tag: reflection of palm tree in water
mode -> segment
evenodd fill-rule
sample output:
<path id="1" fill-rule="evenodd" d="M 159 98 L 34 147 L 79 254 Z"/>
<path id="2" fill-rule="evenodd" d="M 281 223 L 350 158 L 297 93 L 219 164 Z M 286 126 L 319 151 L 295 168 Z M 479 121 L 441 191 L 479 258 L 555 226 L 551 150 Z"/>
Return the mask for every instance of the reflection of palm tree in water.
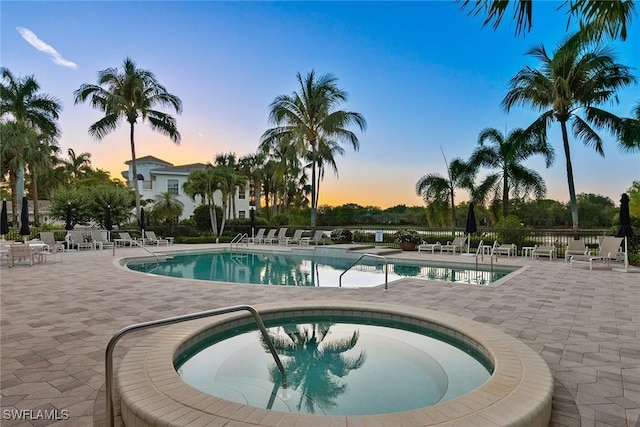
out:
<path id="1" fill-rule="evenodd" d="M 346 391 L 346 385 L 340 379 L 348 374 L 352 370 L 360 368 L 366 360 L 366 353 L 362 350 L 357 357 L 349 357 L 341 354 L 354 348 L 359 338 L 359 331 L 355 331 L 351 336 L 329 342 L 325 340 L 332 324 L 326 323 L 312 323 L 314 324 L 289 325 L 269 329 L 269 335 L 278 353 L 289 358 L 284 363 L 288 386 L 300 392 L 300 399 L 297 405 L 298 412 L 302 408 L 303 402 L 307 413 L 315 413 L 316 406 L 320 409 L 335 406 L 337 398 Z M 280 376 L 279 369 L 274 365 L 269 368 L 272 381 L 276 382 Z"/>

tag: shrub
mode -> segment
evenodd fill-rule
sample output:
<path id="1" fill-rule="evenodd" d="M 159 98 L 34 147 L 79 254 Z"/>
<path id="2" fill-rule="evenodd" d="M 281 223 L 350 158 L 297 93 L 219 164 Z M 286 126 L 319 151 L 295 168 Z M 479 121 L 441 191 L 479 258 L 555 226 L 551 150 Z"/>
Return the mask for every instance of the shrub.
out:
<path id="1" fill-rule="evenodd" d="M 353 240 L 353 234 L 350 230 L 342 228 L 337 228 L 333 230 L 332 229 L 330 237 L 333 242 L 352 242 Z"/>
<path id="2" fill-rule="evenodd" d="M 404 229 L 399 231 L 394 234 L 394 241 L 399 244 L 404 242 L 418 244 L 422 242 L 422 236 L 415 230 Z"/>

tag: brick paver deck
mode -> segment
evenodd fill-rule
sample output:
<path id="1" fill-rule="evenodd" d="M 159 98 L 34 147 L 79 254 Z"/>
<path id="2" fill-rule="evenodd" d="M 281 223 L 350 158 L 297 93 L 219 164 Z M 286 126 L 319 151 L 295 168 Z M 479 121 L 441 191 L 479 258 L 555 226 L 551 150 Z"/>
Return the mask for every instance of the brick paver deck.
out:
<path id="1" fill-rule="evenodd" d="M 605 268 L 572 268 L 562 260 L 499 259 L 501 264 L 527 265 L 527 269 L 499 287 L 482 287 L 408 279 L 390 284 L 390 292 L 384 292 L 379 288 L 359 289 L 274 287 L 202 282 L 149 276 L 115 267 L 111 250 L 64 253 L 62 262 L 9 268 L 1 264 L 1 392 L 2 426 L 88 426 L 104 424 L 104 353 L 108 340 L 120 328 L 134 323 L 243 303 L 254 304 L 286 300 L 334 299 L 393 303 L 439 310 L 491 325 L 526 343 L 548 362 L 556 382 L 552 426 L 640 426 L 640 274 L 615 272 Z M 57 421 L 38 419 L 16 421 L 14 410 L 31 410 L 19 413 L 34 418 L 54 415 L 63 418 Z M 455 256 L 409 253 L 409 257 L 450 261 Z M 147 254 L 140 248 L 117 249 L 116 257 Z M 116 353 L 120 358 L 137 337 L 123 339 Z"/>

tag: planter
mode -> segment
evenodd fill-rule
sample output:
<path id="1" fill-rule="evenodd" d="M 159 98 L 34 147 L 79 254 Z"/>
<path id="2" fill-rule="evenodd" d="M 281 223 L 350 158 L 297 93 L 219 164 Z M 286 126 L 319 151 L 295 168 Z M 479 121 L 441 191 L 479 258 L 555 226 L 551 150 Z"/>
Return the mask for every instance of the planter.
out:
<path id="1" fill-rule="evenodd" d="M 416 243 L 412 242 L 403 242 L 399 243 L 399 248 L 404 251 L 415 251 L 416 249 Z"/>

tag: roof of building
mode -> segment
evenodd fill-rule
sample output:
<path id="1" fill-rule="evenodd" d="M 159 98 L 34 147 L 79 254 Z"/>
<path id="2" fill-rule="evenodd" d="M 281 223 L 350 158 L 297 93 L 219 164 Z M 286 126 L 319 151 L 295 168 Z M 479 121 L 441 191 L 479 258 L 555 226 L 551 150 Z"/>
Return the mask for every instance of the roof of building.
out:
<path id="1" fill-rule="evenodd" d="M 155 164 L 159 164 L 167 166 L 173 166 L 173 164 L 165 161 L 156 157 L 148 155 L 149 156 L 145 156 L 137 158 L 136 159 L 136 163 L 137 165 L 142 164 L 150 164 L 148 163 Z M 124 163 L 128 165 L 128 164 L 133 163 L 131 162 L 133 161 L 129 160 Z"/>
<path id="2" fill-rule="evenodd" d="M 199 170 L 205 169 L 207 165 L 203 163 L 192 163 L 194 164 L 181 165 L 162 168 L 157 168 L 150 171 L 152 174 L 163 173 L 190 173 L 194 171 Z"/>

